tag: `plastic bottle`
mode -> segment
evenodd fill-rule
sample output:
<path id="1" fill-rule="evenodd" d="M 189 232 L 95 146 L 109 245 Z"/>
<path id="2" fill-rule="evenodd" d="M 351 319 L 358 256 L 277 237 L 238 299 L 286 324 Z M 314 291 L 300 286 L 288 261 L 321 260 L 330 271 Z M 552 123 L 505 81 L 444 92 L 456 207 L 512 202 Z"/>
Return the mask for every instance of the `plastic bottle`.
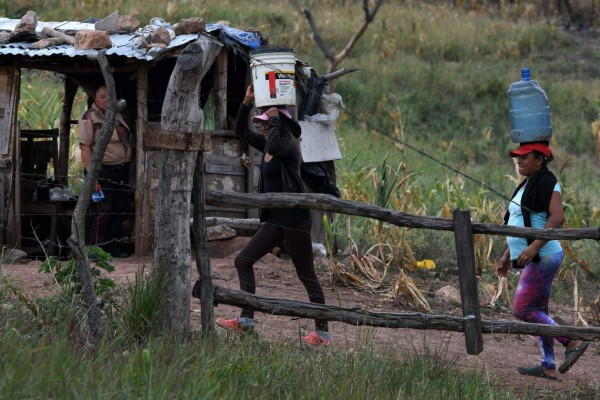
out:
<path id="1" fill-rule="evenodd" d="M 552 136 L 552 129 L 550 121 L 550 109 L 547 96 L 537 81 L 531 79 L 531 73 L 529 68 L 522 68 L 521 72 L 522 76 L 521 80 L 511 84 L 508 91 L 509 105 L 509 113 L 511 124 L 511 138 L 513 142 L 520 143 L 540 141 L 549 141 Z"/>
<path id="2" fill-rule="evenodd" d="M 97 202 L 104 200 L 104 195 L 99 184 L 97 184 L 95 192 L 92 195 L 92 201 L 97 203 Z"/>

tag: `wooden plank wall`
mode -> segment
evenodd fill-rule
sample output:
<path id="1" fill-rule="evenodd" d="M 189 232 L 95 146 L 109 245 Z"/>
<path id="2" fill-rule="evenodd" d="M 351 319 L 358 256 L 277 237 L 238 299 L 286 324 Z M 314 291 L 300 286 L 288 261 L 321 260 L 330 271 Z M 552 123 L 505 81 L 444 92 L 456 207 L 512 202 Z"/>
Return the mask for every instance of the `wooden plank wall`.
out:
<path id="1" fill-rule="evenodd" d="M 212 148 L 210 152 L 205 153 L 205 186 L 207 190 L 231 191 L 244 193 L 247 192 L 247 179 L 248 171 L 242 162 L 242 157 L 246 150 L 246 145 L 232 133 L 228 135 L 211 136 Z M 207 216 L 217 216 L 233 218 L 246 218 L 246 209 L 206 206 Z"/>
<path id="2" fill-rule="evenodd" d="M 0 67 L 0 209 L 2 213 L 0 225 L 0 243 L 13 247 L 18 247 L 20 243 L 21 227 L 20 212 L 19 161 L 18 163 L 20 151 L 18 134 L 17 114 L 20 92 L 20 67 L 4 65 Z"/>

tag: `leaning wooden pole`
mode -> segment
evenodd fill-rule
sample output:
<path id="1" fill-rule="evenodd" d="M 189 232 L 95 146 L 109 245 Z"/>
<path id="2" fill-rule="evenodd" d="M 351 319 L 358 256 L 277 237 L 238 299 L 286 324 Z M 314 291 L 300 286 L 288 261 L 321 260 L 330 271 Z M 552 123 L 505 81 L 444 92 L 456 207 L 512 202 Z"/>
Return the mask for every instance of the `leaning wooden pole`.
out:
<path id="1" fill-rule="evenodd" d="M 483 349 L 483 340 L 481 330 L 481 323 L 476 272 L 472 231 L 470 215 L 470 211 L 461 211 L 457 209 L 453 212 L 455 241 L 461 298 L 462 311 L 465 319 L 464 328 L 467 353 L 471 355 L 478 355 Z"/>
<path id="2" fill-rule="evenodd" d="M 117 102 L 114 79 L 104 50 L 99 52 L 97 58 L 102 71 L 107 91 L 107 105 L 106 116 L 97 141 L 95 144 L 90 167 L 85 179 L 84 184 L 73 214 L 72 221 L 71 234 L 67 241 L 77 264 L 81 280 L 84 300 L 86 305 L 90 327 L 91 339 L 96 340 L 103 334 L 103 328 L 100 310 L 91 275 L 85 240 L 85 219 L 93 191 L 98 178 L 104 153 L 114 130 L 118 113 L 126 106 L 123 100 Z"/>
<path id="3" fill-rule="evenodd" d="M 166 278 L 162 301 L 161 319 L 162 329 L 186 336 L 190 329 L 189 316 L 191 292 L 191 262 L 190 223 L 191 196 L 197 152 L 181 150 L 165 149 L 160 152 L 158 164 L 158 185 L 156 205 L 155 233 L 156 241 L 154 252 L 153 275 Z M 200 35 L 196 41 L 187 46 L 178 58 L 169 82 L 161 114 L 161 129 L 164 134 L 201 132 L 204 118 L 203 112 L 200 108 L 200 84 L 204 75 L 208 72 L 222 45 L 206 36 Z"/>
<path id="4" fill-rule="evenodd" d="M 360 308 L 348 308 L 282 299 L 262 297 L 241 291 L 215 286 L 214 298 L 215 304 L 223 304 L 244 308 L 275 315 L 342 322 L 350 325 L 392 328 L 405 328 L 425 330 L 440 330 L 460 332 L 464 332 L 466 318 L 447 315 L 426 314 L 417 312 L 407 313 L 375 312 Z M 557 326 L 516 321 L 489 320 L 481 319 L 481 329 L 483 333 L 504 334 L 523 334 L 540 336 L 565 336 L 574 339 L 593 341 L 600 341 L 600 327 L 579 327 Z"/>

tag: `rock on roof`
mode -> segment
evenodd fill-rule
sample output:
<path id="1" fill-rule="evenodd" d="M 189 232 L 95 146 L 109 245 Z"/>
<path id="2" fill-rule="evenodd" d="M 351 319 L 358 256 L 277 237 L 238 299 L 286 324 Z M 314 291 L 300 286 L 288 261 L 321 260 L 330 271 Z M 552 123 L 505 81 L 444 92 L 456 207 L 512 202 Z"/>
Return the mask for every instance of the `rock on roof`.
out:
<path id="1" fill-rule="evenodd" d="M 84 36 L 82 31 L 92 32 L 91 37 L 94 31 L 106 35 L 107 31 L 99 30 L 99 21 L 89 22 L 68 21 L 58 22 L 38 22 L 36 16 L 29 13 L 20 20 L 16 19 L 0 18 L 0 56 L 17 56 L 31 58 L 40 57 L 44 58 L 81 57 L 93 58 L 102 47 L 107 48 L 106 55 L 148 61 L 152 61 L 167 55 L 193 41 L 203 34 L 209 35 L 221 41 L 228 47 L 232 47 L 245 53 L 266 43 L 258 31 L 246 31 L 230 27 L 226 22 L 211 24 L 204 24 L 203 20 L 197 17 L 189 20 L 202 21 L 199 30 L 193 33 L 185 33 L 194 27 L 180 29 L 181 34 L 175 34 L 178 24 L 172 25 L 159 18 L 154 18 L 149 25 L 136 29 L 132 32 L 117 32 L 115 23 L 115 31 L 108 32 L 108 42 L 91 40 L 79 45 L 75 42 L 78 36 Z M 157 35 L 157 30 L 162 30 L 161 35 Z M 54 40 L 61 36 L 63 40 Z M 73 42 L 68 38 L 73 37 Z M 52 40 L 47 40 L 53 36 Z"/>

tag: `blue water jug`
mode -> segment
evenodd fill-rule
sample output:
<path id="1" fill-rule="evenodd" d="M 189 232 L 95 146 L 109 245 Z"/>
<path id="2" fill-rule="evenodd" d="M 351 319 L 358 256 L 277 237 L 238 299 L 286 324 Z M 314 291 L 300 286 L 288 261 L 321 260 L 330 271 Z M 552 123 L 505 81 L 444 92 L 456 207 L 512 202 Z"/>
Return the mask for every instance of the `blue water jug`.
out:
<path id="1" fill-rule="evenodd" d="M 509 112 L 511 124 L 511 138 L 513 142 L 520 143 L 539 141 L 549 141 L 552 136 L 552 129 L 550 121 L 550 109 L 547 96 L 537 81 L 531 79 L 531 73 L 529 68 L 522 68 L 521 73 L 521 80 L 511 84 L 508 91 L 509 105 Z"/>

